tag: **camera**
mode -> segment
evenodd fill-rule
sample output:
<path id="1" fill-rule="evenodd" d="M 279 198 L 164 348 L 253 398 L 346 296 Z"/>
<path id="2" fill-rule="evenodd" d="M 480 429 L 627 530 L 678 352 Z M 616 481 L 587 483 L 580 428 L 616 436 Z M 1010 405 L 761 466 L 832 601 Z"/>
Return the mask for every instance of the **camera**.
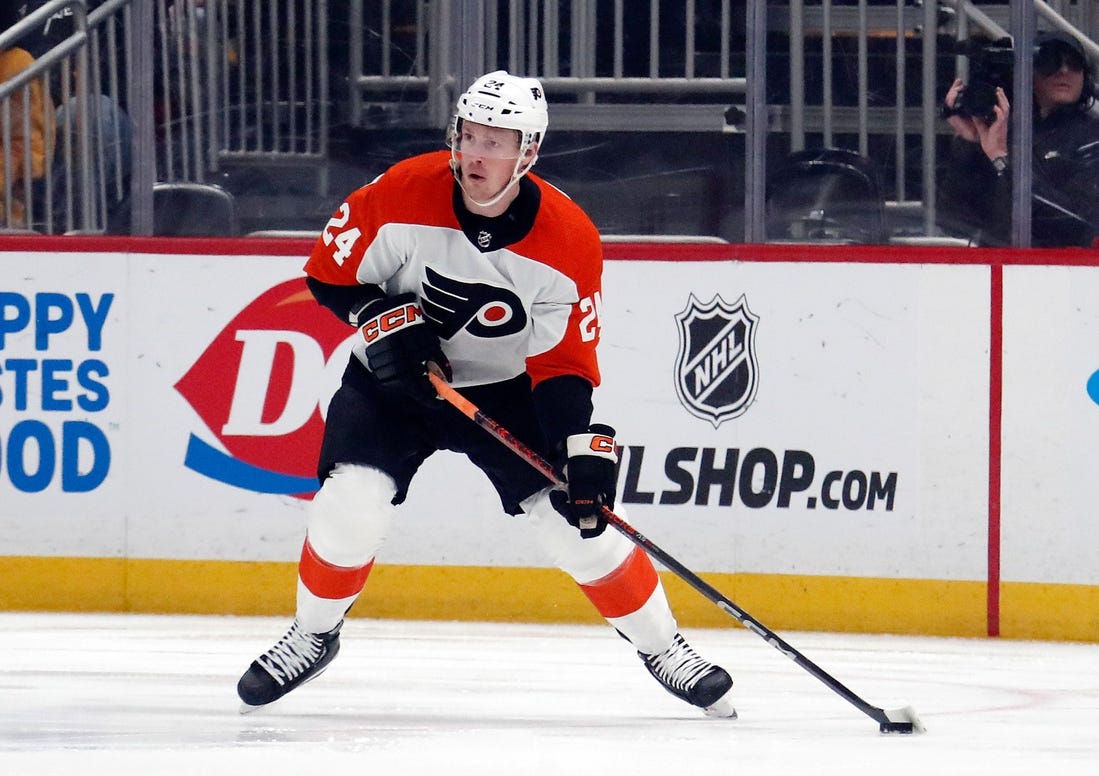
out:
<path id="1" fill-rule="evenodd" d="M 953 54 L 966 57 L 969 62 L 969 76 L 967 85 L 958 95 L 953 110 L 943 106 L 943 118 L 955 115 L 976 118 L 989 125 L 995 120 L 996 88 L 1002 88 L 1008 95 L 1012 93 L 1014 54 L 1011 38 L 1006 37 L 995 40 L 977 37 L 956 43 Z M 1084 92 L 1081 99 L 1090 102 L 1094 88 L 1084 50 L 1077 40 L 1065 33 L 1054 31 L 1037 33 L 1033 51 L 1034 73 L 1048 77 L 1064 66 L 1075 71 L 1083 71 L 1085 75 Z"/>
<path id="2" fill-rule="evenodd" d="M 944 109 L 944 114 L 975 118 L 989 125 L 995 120 L 994 108 L 997 104 L 996 90 L 1001 87 L 1007 94 L 1011 95 L 1014 58 L 1013 46 L 1010 38 L 1002 38 L 994 41 L 984 38 L 971 38 L 958 44 L 955 53 L 965 56 L 969 62 L 969 76 L 967 84 L 958 96 L 953 109 Z"/>

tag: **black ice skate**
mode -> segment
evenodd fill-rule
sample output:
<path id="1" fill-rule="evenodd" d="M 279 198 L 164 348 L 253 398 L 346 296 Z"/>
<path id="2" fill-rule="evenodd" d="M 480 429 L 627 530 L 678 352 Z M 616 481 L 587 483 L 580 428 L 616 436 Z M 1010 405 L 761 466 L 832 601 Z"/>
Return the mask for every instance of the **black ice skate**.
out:
<path id="1" fill-rule="evenodd" d="M 737 715 L 728 698 L 733 685 L 730 675 L 722 668 L 711 663 L 698 655 L 678 632 L 667 650 L 655 655 L 638 654 L 648 670 L 670 693 L 692 705 L 702 708 L 707 716 L 735 719 Z"/>
<path id="2" fill-rule="evenodd" d="M 238 682 L 237 691 L 243 703 L 241 712 L 246 713 L 276 701 L 287 693 L 322 673 L 339 651 L 339 632 L 342 626 L 342 621 L 330 632 L 317 634 L 303 632 L 296 619 L 288 632 L 269 650 L 254 661 Z"/>

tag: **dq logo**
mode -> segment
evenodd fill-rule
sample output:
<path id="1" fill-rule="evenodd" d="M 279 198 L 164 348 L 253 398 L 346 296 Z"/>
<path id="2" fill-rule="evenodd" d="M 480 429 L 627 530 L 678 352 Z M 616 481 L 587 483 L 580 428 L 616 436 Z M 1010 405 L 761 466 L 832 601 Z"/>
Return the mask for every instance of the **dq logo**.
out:
<path id="1" fill-rule="evenodd" d="M 316 462 L 323 430 L 323 412 L 339 384 L 356 333 L 317 305 L 301 277 L 281 284 L 263 293 L 229 322 L 175 386 L 225 449 L 220 449 L 191 434 L 183 464 L 209 478 L 252 491 L 307 497 L 317 490 Z"/>
<path id="2" fill-rule="evenodd" d="M 683 406 L 694 415 L 710 421 L 716 429 L 723 421 L 743 415 L 755 396 L 758 384 L 758 370 L 755 352 L 755 330 L 758 317 L 750 313 L 744 295 L 730 308 L 718 294 L 709 304 L 703 305 L 691 294 L 686 309 L 676 316 L 679 338 L 679 349 L 676 362 L 676 392 Z"/>

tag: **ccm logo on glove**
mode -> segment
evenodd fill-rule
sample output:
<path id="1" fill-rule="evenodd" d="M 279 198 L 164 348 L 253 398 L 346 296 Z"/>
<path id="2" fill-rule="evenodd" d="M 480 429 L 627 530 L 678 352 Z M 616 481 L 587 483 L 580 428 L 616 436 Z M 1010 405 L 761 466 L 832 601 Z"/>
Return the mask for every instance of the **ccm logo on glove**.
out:
<path id="1" fill-rule="evenodd" d="M 423 314 L 419 306 L 413 302 L 402 306 L 386 310 L 363 324 L 360 329 L 364 341 L 369 345 L 408 325 L 414 325 L 422 323 Z"/>
<path id="2" fill-rule="evenodd" d="M 434 405 L 437 395 L 427 376 L 426 362 L 430 361 L 438 365 L 447 380 L 452 379 L 451 367 L 438 338 L 424 316 L 413 292 L 370 302 L 354 319 L 366 321 L 359 327 L 365 346 L 365 364 L 383 389 L 408 396 L 426 405 Z"/>
<path id="3" fill-rule="evenodd" d="M 592 435 L 590 441 L 589 450 L 597 454 L 601 454 L 608 456 L 617 462 L 617 457 L 615 453 L 615 440 L 611 437 L 599 435 Z M 570 455 L 573 454 L 570 448 Z M 575 454 L 582 454 L 579 451 Z"/>

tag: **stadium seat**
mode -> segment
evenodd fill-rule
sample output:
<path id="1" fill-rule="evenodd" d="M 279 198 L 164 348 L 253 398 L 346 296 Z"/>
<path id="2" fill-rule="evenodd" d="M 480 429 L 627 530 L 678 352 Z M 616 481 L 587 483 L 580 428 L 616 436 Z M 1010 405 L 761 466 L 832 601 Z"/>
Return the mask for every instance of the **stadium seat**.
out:
<path id="1" fill-rule="evenodd" d="M 766 198 L 766 233 L 769 241 L 879 244 L 885 241 L 885 205 L 877 169 L 872 160 L 848 150 L 828 148 L 824 149 L 808 149 L 791 154 L 769 171 Z"/>
<path id="2" fill-rule="evenodd" d="M 240 235 L 234 196 L 222 187 L 212 184 L 173 182 L 155 184 L 153 188 L 153 234 L 157 236 L 177 236 L 234 237 Z"/>

